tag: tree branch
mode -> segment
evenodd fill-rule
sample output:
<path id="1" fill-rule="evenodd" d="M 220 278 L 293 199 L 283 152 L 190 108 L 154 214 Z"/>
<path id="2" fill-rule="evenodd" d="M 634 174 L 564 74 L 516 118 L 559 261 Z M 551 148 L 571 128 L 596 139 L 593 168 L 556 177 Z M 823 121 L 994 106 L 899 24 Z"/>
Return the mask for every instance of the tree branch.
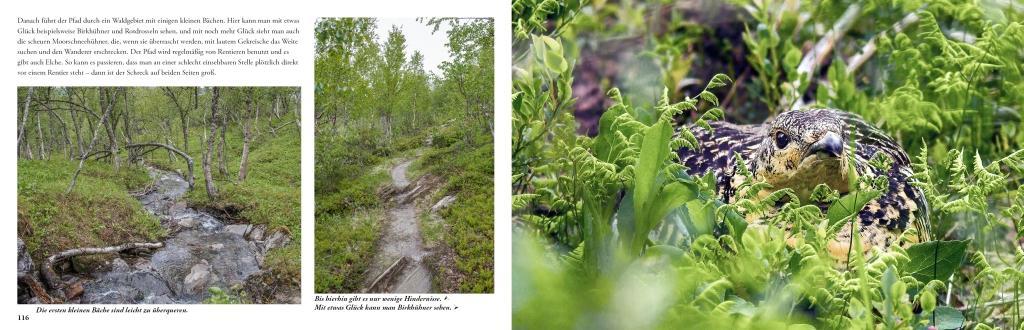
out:
<path id="1" fill-rule="evenodd" d="M 187 179 L 191 189 L 194 185 L 194 159 L 186 153 L 169 145 L 160 143 L 140 143 L 138 144 L 130 144 L 125 146 L 126 149 L 153 147 L 163 148 L 172 152 L 180 156 L 186 160 L 189 171 Z M 145 154 L 156 150 L 156 148 L 152 149 L 144 150 L 136 155 L 139 157 L 144 156 Z"/>

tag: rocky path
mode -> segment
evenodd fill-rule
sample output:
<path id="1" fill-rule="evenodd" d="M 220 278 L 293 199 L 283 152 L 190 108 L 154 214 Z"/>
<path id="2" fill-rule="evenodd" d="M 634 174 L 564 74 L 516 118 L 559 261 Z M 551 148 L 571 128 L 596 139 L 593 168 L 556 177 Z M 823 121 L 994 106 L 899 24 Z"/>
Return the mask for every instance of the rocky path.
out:
<path id="1" fill-rule="evenodd" d="M 391 169 L 392 186 L 400 193 L 396 199 L 396 203 L 388 212 L 389 216 L 377 251 L 369 269 L 367 281 L 364 285 L 364 291 L 386 293 L 430 293 L 433 289 L 431 283 L 431 272 L 426 266 L 423 259 L 427 256 L 428 252 L 424 247 L 418 224 L 415 200 L 410 195 L 415 192 L 407 191 L 410 183 L 407 177 L 407 171 L 413 160 L 405 160 Z"/>

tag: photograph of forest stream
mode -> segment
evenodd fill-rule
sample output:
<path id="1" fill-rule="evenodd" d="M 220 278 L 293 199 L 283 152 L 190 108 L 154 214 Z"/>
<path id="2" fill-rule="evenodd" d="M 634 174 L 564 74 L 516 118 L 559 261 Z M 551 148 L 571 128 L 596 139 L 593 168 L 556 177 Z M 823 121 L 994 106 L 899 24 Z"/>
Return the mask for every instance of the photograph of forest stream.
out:
<path id="1" fill-rule="evenodd" d="M 801 0 L 512 0 L 511 179 L 512 203 L 512 328 L 525 329 L 1024 329 L 1024 125 L 1024 3 L 1014 0 L 805 1 Z"/>
<path id="2" fill-rule="evenodd" d="M 494 293 L 494 21 L 486 18 L 320 18 L 315 25 L 315 247 L 314 280 L 316 293 Z"/>
<path id="3" fill-rule="evenodd" d="M 147 304 L 295 304 L 300 302 L 300 89 L 296 87 L 18 87 L 18 210 L 18 303 Z"/>

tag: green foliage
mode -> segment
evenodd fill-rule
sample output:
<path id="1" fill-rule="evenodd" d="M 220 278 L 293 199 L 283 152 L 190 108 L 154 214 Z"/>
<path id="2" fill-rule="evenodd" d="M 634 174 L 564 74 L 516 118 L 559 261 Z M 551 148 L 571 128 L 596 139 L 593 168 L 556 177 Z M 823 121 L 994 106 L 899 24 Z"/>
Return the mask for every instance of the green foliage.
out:
<path id="1" fill-rule="evenodd" d="M 1020 114 L 1014 105 L 1021 102 L 1023 58 L 1018 47 L 1024 40 L 1024 25 L 1019 11 L 1001 9 L 978 2 L 962 1 L 930 1 L 919 9 L 913 6 L 899 14 L 914 13 L 921 19 L 900 33 L 882 33 L 877 38 L 878 52 L 868 64 L 868 74 L 885 71 L 871 84 L 854 91 L 851 84 L 858 76 L 849 72 L 841 62 L 834 63 L 829 70 L 830 88 L 826 91 L 819 90 L 818 103 L 832 105 L 857 113 L 889 130 L 906 145 L 919 148 L 916 143 L 924 139 L 935 145 L 976 150 L 987 158 L 1021 149 Z"/>
<path id="2" fill-rule="evenodd" d="M 37 263 L 49 256 L 68 249 L 90 246 L 110 246 L 129 242 L 148 241 L 157 241 L 166 234 L 158 219 L 146 212 L 131 193 L 144 188 L 150 181 L 144 169 L 136 167 L 125 168 L 115 173 L 109 164 L 88 162 L 79 177 L 76 189 L 69 195 L 64 195 L 67 184 L 78 163 L 66 160 L 18 160 L 18 236 L 24 240 L 33 257 Z"/>
<path id="3" fill-rule="evenodd" d="M 218 287 L 210 287 L 208 290 L 211 296 L 202 302 L 204 303 L 209 304 L 242 304 L 241 298 L 233 295 Z"/>
<path id="4" fill-rule="evenodd" d="M 545 0 L 512 0 L 513 29 L 514 35 L 518 38 L 527 38 L 532 34 L 539 34 L 550 33 L 553 35 L 559 35 L 561 28 L 572 22 L 574 17 L 579 14 L 583 6 L 587 4 L 588 0 L 573 0 L 567 1 Z M 551 21 L 556 22 L 550 32 L 548 26 Z"/>
<path id="5" fill-rule="evenodd" d="M 754 27 L 747 27 L 747 31 L 743 34 L 743 40 L 748 49 L 747 61 L 758 74 L 756 84 L 751 85 L 752 93 L 757 95 L 769 114 L 776 114 L 788 108 L 788 104 L 783 104 L 784 100 L 792 103 L 796 96 L 802 94 L 803 90 L 794 91 L 795 86 L 787 82 L 795 81 L 806 90 L 808 77 L 798 75 L 797 69 L 803 55 L 796 45 L 806 37 L 798 30 L 800 12 L 784 10 L 784 6 L 780 2 L 770 1 L 751 1 L 748 10 L 758 24 Z"/>
<path id="6" fill-rule="evenodd" d="M 494 196 L 493 192 L 494 178 L 494 150 L 491 136 L 473 139 L 481 142 L 480 146 L 469 146 L 461 141 L 446 147 L 438 146 L 426 152 L 418 162 L 418 167 L 424 172 L 446 179 L 435 195 L 440 196 L 456 195 L 456 201 L 440 213 L 445 224 L 441 230 L 437 243 L 451 248 L 455 251 L 457 272 L 466 276 L 465 280 L 458 284 L 457 292 L 476 293 L 485 293 L 494 292 Z M 421 231 L 425 236 L 437 229 L 421 222 Z"/>
<path id="7" fill-rule="evenodd" d="M 380 235 L 382 223 L 378 220 L 387 216 L 382 210 L 371 210 L 354 212 L 349 215 L 330 214 L 317 217 L 315 227 L 315 251 L 314 286 L 315 292 L 357 292 L 361 287 L 366 276 L 365 271 L 372 259 L 376 242 Z"/>
<path id="8" fill-rule="evenodd" d="M 378 192 L 380 186 L 387 183 L 389 179 L 383 159 L 376 155 L 371 147 L 360 147 L 360 143 L 369 143 L 355 136 L 344 136 L 340 137 L 317 135 L 315 215 L 315 266 L 314 283 L 316 292 L 358 292 L 363 284 L 366 269 L 372 259 L 377 240 L 382 230 L 380 219 L 386 218 Z"/>
<path id="9" fill-rule="evenodd" d="M 677 121 L 707 127 L 706 121 L 722 118 L 722 110 L 701 110 L 719 105 L 718 86 L 729 81 L 716 76 L 695 98 L 677 94 L 673 84 L 684 63 L 704 63 L 716 55 L 688 52 L 700 48 L 699 32 L 677 28 L 684 23 L 666 23 L 668 33 L 647 31 L 637 17 L 657 22 L 693 8 L 661 2 L 588 3 L 575 15 L 551 3 L 522 1 L 512 5 L 517 48 L 512 97 L 512 204 L 515 227 L 513 254 L 513 323 L 522 328 L 883 328 L 890 329 L 1019 327 L 1023 253 L 1018 246 L 1024 217 L 1022 138 L 1020 126 L 1021 16 L 1020 8 L 981 1 L 736 1 L 747 14 L 741 39 L 720 42 L 739 44 L 754 77 L 733 88 L 750 100 L 759 100 L 765 111 L 739 104 L 725 111 L 738 118 L 760 118 L 735 111 L 754 110 L 769 115 L 783 111 L 811 90 L 818 104 L 857 113 L 895 138 L 906 150 L 921 151 L 913 160 L 913 183 L 929 202 L 914 228 L 908 228 L 886 249 L 863 250 L 864 237 L 853 234 L 846 259 L 833 256 L 835 239 L 843 229 L 859 234 L 858 211 L 889 190 L 886 176 L 850 176 L 850 192 L 843 196 L 822 184 L 809 197 L 754 181 L 742 182 L 730 204 L 715 200 L 715 176 L 689 177 L 673 156 L 676 148 L 696 148 L 696 138 Z M 646 100 L 650 94 L 607 87 L 612 106 L 602 112 L 597 137 L 578 136 L 572 112 L 576 99 L 569 95 L 582 48 L 608 38 L 642 38 L 656 61 L 662 84 L 670 88 L 657 103 Z M 848 12 L 857 14 L 849 31 L 840 35 L 823 67 L 800 73 L 797 69 L 807 52 Z M 866 161 L 875 168 L 887 168 L 899 160 L 879 156 Z M 851 60 L 869 44 L 878 49 L 864 61 Z M 889 28 L 912 13 L 919 19 L 895 30 Z M 741 158 L 736 175 L 751 177 Z M 763 224 L 747 226 L 747 219 L 760 219 Z M 662 5 L 667 11 L 648 11 Z"/>
<path id="10" fill-rule="evenodd" d="M 424 54 L 408 51 L 406 37 L 401 28 L 393 25 L 382 43 L 376 40 L 376 19 L 350 18 L 326 18 L 317 21 L 316 85 L 316 227 L 316 292 L 355 292 L 362 288 L 366 268 L 372 260 L 385 219 L 391 206 L 381 194 L 391 192 L 388 171 L 398 161 L 418 154 L 419 174 L 431 174 L 424 180 L 437 196 L 456 195 L 458 201 L 442 212 L 443 225 L 421 223 L 421 232 L 438 253 L 454 251 L 454 269 L 437 269 L 434 284 L 457 276 L 459 283 L 443 283 L 442 289 L 459 292 L 494 292 L 493 146 L 494 110 L 494 28 L 492 19 L 466 18 L 433 18 L 416 20 L 435 33 L 444 30 L 449 58 L 432 73 L 424 68 Z M 436 178 L 441 187 L 431 186 Z"/>
<path id="11" fill-rule="evenodd" d="M 353 146 L 360 139 L 356 137 L 342 138 L 343 143 L 329 142 L 331 138 L 319 137 L 321 142 L 317 144 L 318 151 L 317 168 L 315 173 L 317 180 L 317 214 L 328 213 L 336 213 L 341 214 L 349 211 L 377 207 L 380 203 L 377 188 L 388 179 L 387 172 L 375 170 L 371 171 L 365 170 L 381 164 L 382 160 L 370 150 Z"/>
<path id="12" fill-rule="evenodd" d="M 948 279 L 955 272 L 959 270 L 959 265 L 962 263 L 969 241 L 931 241 L 912 246 L 906 251 L 910 258 L 910 262 L 906 267 L 913 277 L 923 282 L 931 280 L 937 280 Z"/>
<path id="13" fill-rule="evenodd" d="M 298 87 L 219 87 L 220 132 L 210 137 L 208 124 L 213 92 L 207 87 L 46 87 L 34 90 L 31 99 L 24 87 L 22 102 L 29 101 L 29 107 L 19 107 L 20 112 L 34 118 L 37 134 L 22 140 L 20 156 L 26 168 L 19 170 L 19 235 L 26 238 L 33 255 L 42 257 L 59 250 L 91 246 L 109 246 L 127 242 L 156 241 L 165 235 L 159 220 L 144 211 L 134 195 L 152 182 L 144 166 L 151 166 L 187 175 L 189 169 L 184 157 L 163 148 L 125 148 L 130 144 L 158 143 L 172 147 L 191 157 L 194 164 L 195 187 L 184 197 L 190 206 L 223 211 L 241 222 L 266 225 L 271 230 L 283 230 L 290 234 L 292 243 L 267 255 L 263 269 L 299 287 L 301 267 L 300 148 Z M 202 160 L 208 139 L 213 139 L 211 175 L 221 195 L 212 200 L 202 188 L 205 184 Z M 74 191 L 64 196 L 80 157 L 89 154 Z M 239 176 L 246 129 L 249 134 L 248 172 L 244 180 Z"/>

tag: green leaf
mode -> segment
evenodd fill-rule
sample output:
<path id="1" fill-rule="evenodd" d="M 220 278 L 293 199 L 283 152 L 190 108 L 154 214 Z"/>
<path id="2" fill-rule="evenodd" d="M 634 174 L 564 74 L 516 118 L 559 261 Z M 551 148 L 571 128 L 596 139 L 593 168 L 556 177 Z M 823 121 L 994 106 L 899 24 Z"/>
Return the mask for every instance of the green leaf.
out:
<path id="1" fill-rule="evenodd" d="M 635 175 L 636 176 L 634 201 L 635 207 L 638 211 L 644 209 L 649 205 L 652 198 L 656 194 L 658 172 L 668 155 L 668 144 L 671 133 L 670 127 L 662 120 L 645 130 L 638 162 L 636 166 Z M 645 222 L 648 219 L 638 219 Z"/>
<path id="2" fill-rule="evenodd" d="M 658 245 L 654 245 L 648 248 L 646 252 L 646 256 L 665 256 L 671 258 L 679 258 L 685 255 L 685 251 L 677 247 L 669 245 L 660 244 Z"/>
<path id="3" fill-rule="evenodd" d="M 936 328 L 944 330 L 949 329 L 958 329 L 965 323 L 965 319 L 961 312 L 953 308 L 946 306 L 937 307 L 934 313 L 935 319 L 935 324 Z"/>
<path id="4" fill-rule="evenodd" d="M 523 92 L 517 92 L 512 95 L 512 103 L 513 109 L 514 111 L 519 112 L 522 107 L 523 101 Z"/>
<path id="5" fill-rule="evenodd" d="M 792 46 L 786 48 L 791 48 L 786 53 L 783 62 L 785 70 L 787 74 L 795 74 L 796 70 L 799 65 L 802 58 L 802 54 L 799 48 Z"/>
<path id="6" fill-rule="evenodd" d="M 686 203 L 686 217 L 684 217 L 684 222 L 689 226 L 688 230 L 695 236 L 714 234 L 715 214 L 715 210 L 712 205 L 710 205 L 700 200 L 695 199 Z"/>
<path id="7" fill-rule="evenodd" d="M 545 45 L 547 49 L 557 53 L 560 55 L 562 54 L 562 47 L 560 42 L 550 37 L 542 35 L 539 38 Z"/>
<path id="8" fill-rule="evenodd" d="M 961 265 L 966 249 L 969 244 L 970 240 L 962 240 L 958 241 L 932 241 L 913 245 L 907 249 L 907 253 L 910 258 L 910 261 L 904 270 L 909 273 L 916 279 L 923 282 L 927 282 L 933 279 L 943 281 L 947 280 Z"/>
<path id="9" fill-rule="evenodd" d="M 813 325 L 807 324 L 792 324 L 787 327 L 787 330 L 812 330 L 816 329 Z"/>
<path id="10" fill-rule="evenodd" d="M 530 202 L 539 196 L 538 194 L 518 194 L 512 196 L 512 210 L 520 210 L 528 206 Z"/>
<path id="11" fill-rule="evenodd" d="M 738 296 L 730 296 L 729 300 L 736 303 L 730 308 L 730 314 L 741 315 L 748 317 L 754 317 L 757 311 L 757 306 L 754 305 Z"/>
<path id="12" fill-rule="evenodd" d="M 682 205 L 688 201 L 696 199 L 697 192 L 694 187 L 678 182 L 672 182 L 664 187 L 664 188 L 650 206 L 650 214 L 651 220 L 657 221 L 662 219 L 668 214 L 670 210 L 674 209 Z"/>
<path id="13" fill-rule="evenodd" d="M 558 73 L 562 73 L 568 70 L 568 65 L 566 61 L 561 54 L 550 50 L 545 53 L 544 62 L 548 69 L 554 72 Z"/>
<path id="14" fill-rule="evenodd" d="M 881 191 L 871 190 L 866 190 L 848 194 L 833 202 L 829 208 L 827 216 L 829 220 L 830 227 L 848 218 L 857 214 L 867 203 L 881 195 Z"/>
<path id="15" fill-rule="evenodd" d="M 545 64 L 549 70 L 558 73 L 564 73 L 569 69 L 568 64 L 564 57 L 561 42 L 548 36 L 540 36 L 539 38 L 544 45 L 543 58 Z"/>

